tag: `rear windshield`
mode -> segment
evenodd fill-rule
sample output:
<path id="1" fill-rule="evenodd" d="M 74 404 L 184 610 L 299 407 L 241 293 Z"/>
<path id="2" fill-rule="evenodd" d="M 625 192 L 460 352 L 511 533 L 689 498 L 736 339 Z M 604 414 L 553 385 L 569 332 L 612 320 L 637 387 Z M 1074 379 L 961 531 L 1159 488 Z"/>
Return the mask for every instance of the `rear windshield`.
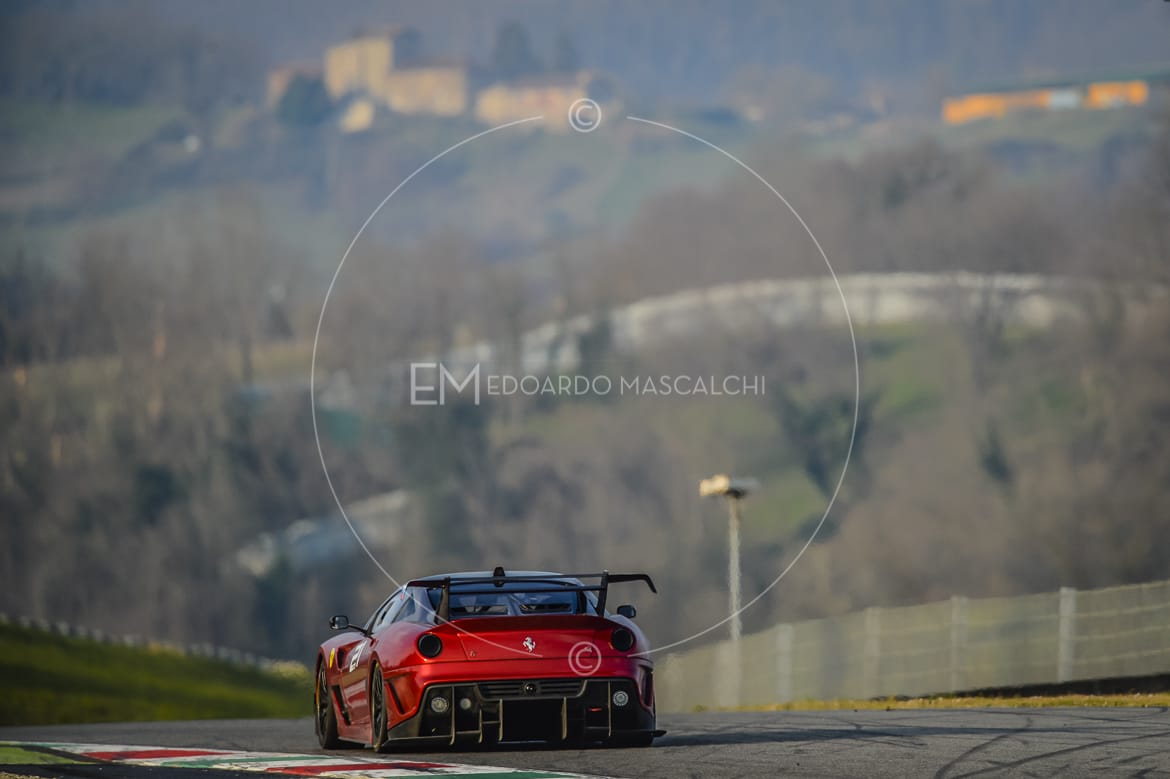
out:
<path id="1" fill-rule="evenodd" d="M 593 593 L 566 591 L 554 585 L 532 585 L 506 584 L 497 591 L 484 594 L 485 585 L 464 586 L 452 585 L 450 597 L 450 619 L 473 617 L 504 616 L 523 616 L 543 614 L 580 614 L 592 609 L 596 602 Z M 433 589 L 427 592 L 433 610 L 437 609 L 441 595 L 441 590 Z M 481 591 L 474 593 L 460 592 L 461 588 Z M 524 591 L 518 588 L 525 585 Z"/>

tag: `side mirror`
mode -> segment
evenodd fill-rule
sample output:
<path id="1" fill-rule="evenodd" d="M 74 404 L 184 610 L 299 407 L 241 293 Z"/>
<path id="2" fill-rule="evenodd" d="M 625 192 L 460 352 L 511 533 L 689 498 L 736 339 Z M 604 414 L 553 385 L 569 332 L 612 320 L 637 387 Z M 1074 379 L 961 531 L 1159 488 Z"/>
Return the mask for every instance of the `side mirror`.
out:
<path id="1" fill-rule="evenodd" d="M 329 619 L 329 627 L 333 630 L 337 631 L 349 629 L 351 627 L 347 615 L 335 615 Z"/>
<path id="2" fill-rule="evenodd" d="M 627 604 L 626 605 L 622 605 L 617 608 L 617 614 L 632 620 L 636 617 L 637 612 L 635 606 Z"/>

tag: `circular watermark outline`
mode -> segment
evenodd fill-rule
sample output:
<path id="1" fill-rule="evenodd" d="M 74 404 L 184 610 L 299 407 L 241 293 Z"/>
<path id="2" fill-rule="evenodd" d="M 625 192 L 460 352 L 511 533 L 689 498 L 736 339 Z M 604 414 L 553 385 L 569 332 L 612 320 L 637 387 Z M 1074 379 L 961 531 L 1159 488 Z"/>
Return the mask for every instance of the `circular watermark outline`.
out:
<path id="1" fill-rule="evenodd" d="M 570 105 L 567 114 L 569 126 L 578 132 L 587 133 L 594 131 L 600 126 L 603 116 L 602 109 L 596 101 L 588 98 L 579 98 Z"/>
<path id="2" fill-rule="evenodd" d="M 847 299 L 836 273 L 823 247 L 808 224 L 793 205 L 762 175 L 734 154 L 699 136 L 668 124 L 628 114 L 628 120 L 676 133 L 718 152 L 752 176 L 782 203 L 797 221 L 811 240 L 829 272 L 842 304 L 851 341 L 854 375 L 854 405 L 850 437 L 841 471 L 822 516 L 805 542 L 794 557 L 766 587 L 736 611 L 700 631 L 665 645 L 634 653 L 630 656 L 647 656 L 688 643 L 715 630 L 733 620 L 765 596 L 786 576 L 812 545 L 836 503 L 850 463 L 856 439 L 860 405 L 860 362 L 855 330 Z M 545 116 L 539 115 L 504 123 L 475 134 L 454 144 L 430 159 L 403 179 L 378 205 L 361 225 L 346 249 L 329 283 L 315 330 L 310 369 L 310 404 L 315 445 L 330 493 L 342 517 L 361 548 L 381 572 L 397 587 L 402 586 L 384 567 L 369 548 L 350 519 L 336 491 L 325 460 L 317 419 L 315 383 L 315 368 L 321 332 L 328 303 L 344 265 L 359 240 L 374 219 L 397 193 L 432 164 L 451 152 L 480 138 L 510 127 L 543 120 Z M 583 99 L 574 102 L 569 111 L 569 124 L 581 132 L 590 132 L 600 126 L 601 110 L 594 101 Z M 596 107 L 597 117 L 587 129 L 578 128 L 574 123 L 574 105 L 589 103 Z M 570 667 L 581 676 L 574 665 L 573 652 L 583 645 L 598 652 L 598 668 L 601 662 L 601 651 L 591 642 L 578 642 L 570 651 Z M 523 655 L 528 653 L 489 640 L 478 634 L 473 634 L 488 644 Z M 449 620 L 443 620 L 436 613 L 435 617 L 461 632 L 474 635 Z"/>
<path id="3" fill-rule="evenodd" d="M 582 677 L 590 677 L 599 671 L 602 664 L 602 653 L 599 647 L 592 641 L 578 641 L 570 649 L 568 653 L 568 665 L 575 675 Z M 587 655 L 593 655 L 593 659 L 589 661 L 582 659 Z"/>

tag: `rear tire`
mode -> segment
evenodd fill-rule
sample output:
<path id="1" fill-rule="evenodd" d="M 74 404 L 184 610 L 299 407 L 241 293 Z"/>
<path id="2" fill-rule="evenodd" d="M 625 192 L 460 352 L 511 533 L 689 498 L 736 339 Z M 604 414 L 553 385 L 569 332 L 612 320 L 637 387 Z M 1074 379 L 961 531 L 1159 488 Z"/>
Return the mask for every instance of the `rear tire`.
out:
<path id="1" fill-rule="evenodd" d="M 340 748 L 342 744 L 338 736 L 337 720 L 332 698 L 327 685 L 325 666 L 318 664 L 317 682 L 314 699 L 315 709 L 315 730 L 320 746 L 325 749 L 335 749 Z"/>
<path id="2" fill-rule="evenodd" d="M 374 663 L 371 668 L 369 688 L 369 696 L 371 712 L 371 745 L 376 752 L 389 752 L 390 742 L 388 731 L 388 715 L 386 703 L 385 680 L 378 664 Z"/>

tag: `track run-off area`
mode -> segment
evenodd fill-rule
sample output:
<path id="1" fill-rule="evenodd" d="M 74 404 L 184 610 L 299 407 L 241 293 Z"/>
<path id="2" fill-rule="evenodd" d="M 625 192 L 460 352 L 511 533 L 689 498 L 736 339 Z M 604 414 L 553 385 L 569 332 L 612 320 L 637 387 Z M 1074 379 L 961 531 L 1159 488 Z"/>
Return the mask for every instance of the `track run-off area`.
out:
<path id="1" fill-rule="evenodd" d="M 300 775 L 326 775 L 328 765 L 370 760 L 369 770 L 350 775 L 461 775 L 533 777 L 569 774 L 633 778 L 806 776 L 813 777 L 935 777 L 939 779 L 991 776 L 1069 777 L 1170 776 L 1170 709 L 1158 708 L 1020 708 L 802 711 L 675 714 L 659 718 L 668 733 L 649 748 L 555 749 L 541 746 L 380 755 L 368 750 L 323 751 L 317 748 L 311 719 L 131 723 L 0 728 L 0 742 L 101 745 L 108 752 L 121 745 L 307 755 L 323 770 L 307 769 Z M 119 764 L 46 764 L 37 766 L 0 765 L 0 772 L 42 776 L 215 776 L 211 772 L 169 767 L 140 768 Z M 280 771 L 271 760 L 255 759 L 255 770 Z M 234 770 L 219 776 L 248 776 Z M 393 764 L 377 773 L 376 764 Z"/>

